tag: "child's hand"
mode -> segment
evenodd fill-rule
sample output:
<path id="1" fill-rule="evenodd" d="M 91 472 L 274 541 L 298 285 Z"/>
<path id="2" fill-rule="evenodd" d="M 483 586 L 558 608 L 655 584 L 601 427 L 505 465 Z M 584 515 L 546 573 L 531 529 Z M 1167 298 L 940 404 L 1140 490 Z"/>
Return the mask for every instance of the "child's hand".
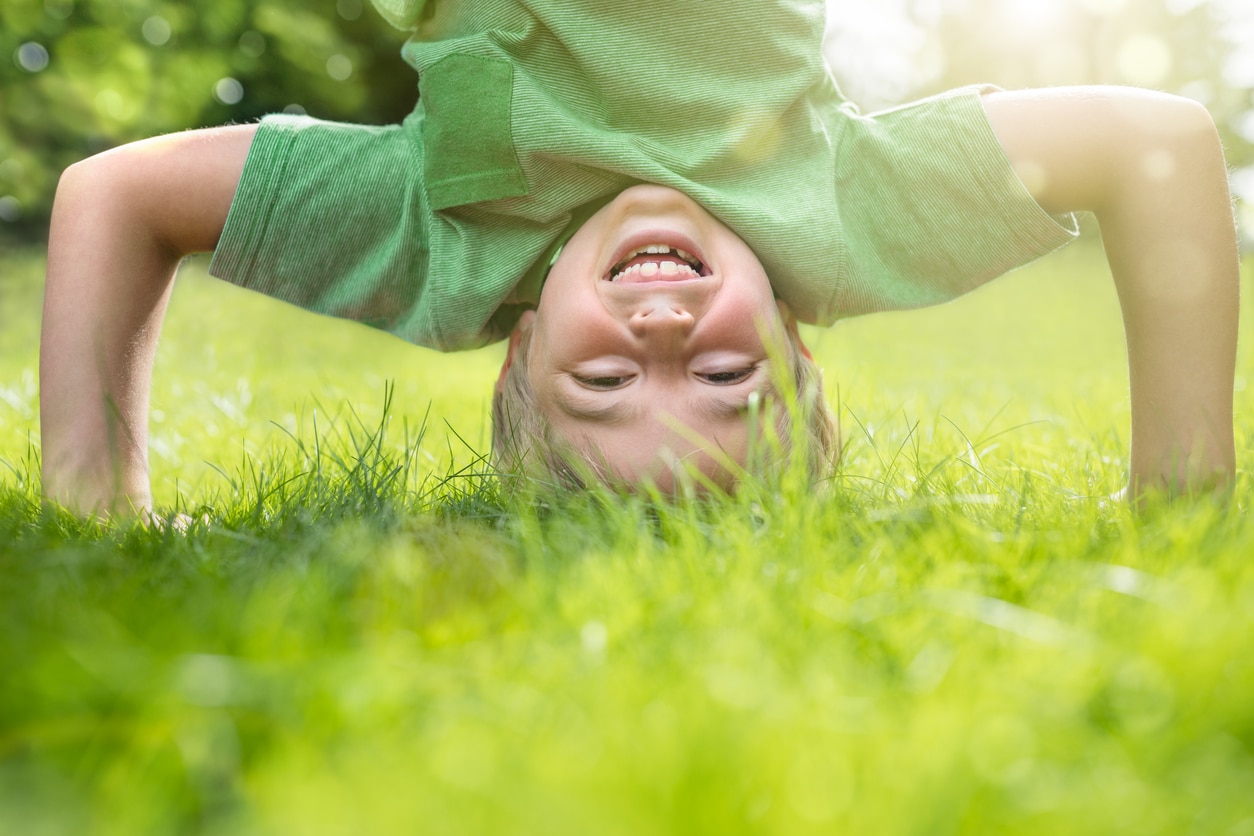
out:
<path id="1" fill-rule="evenodd" d="M 145 509 L 140 515 L 141 521 L 145 528 L 153 529 L 159 531 L 172 531 L 182 534 L 186 534 L 190 528 L 196 525 L 207 529 L 210 525 L 210 519 L 207 513 L 202 513 L 195 518 L 185 513 L 179 513 L 166 517 L 157 516 L 151 510 Z"/>

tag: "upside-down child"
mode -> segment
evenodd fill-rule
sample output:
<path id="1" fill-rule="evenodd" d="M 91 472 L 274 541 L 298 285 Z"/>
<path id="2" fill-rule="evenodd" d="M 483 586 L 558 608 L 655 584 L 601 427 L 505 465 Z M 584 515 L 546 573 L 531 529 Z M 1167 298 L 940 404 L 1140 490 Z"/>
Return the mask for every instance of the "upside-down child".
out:
<path id="1" fill-rule="evenodd" d="M 972 87 L 866 117 L 843 99 L 822 60 L 823 6 L 807 0 L 580 3 L 562 0 L 374 0 L 389 21 L 414 33 L 403 54 L 418 73 L 419 103 L 400 126 L 344 125 L 290 116 L 151 139 L 102 153 L 65 171 L 52 219 L 41 363 L 44 490 L 49 497 L 83 514 L 148 510 L 147 419 L 153 353 L 176 267 L 185 254 L 213 250 L 213 274 L 313 311 L 354 319 L 438 350 L 457 350 L 508 338 L 511 346 L 494 395 L 494 453 L 502 468 L 560 481 L 588 472 L 613 484 L 673 488 L 684 468 L 729 487 L 752 444 L 750 405 L 794 391 L 805 420 L 784 439 L 820 473 L 837 444 L 816 370 L 795 325 L 943 302 L 1063 245 L 1076 234 L 1072 211 L 1095 212 L 1118 289 L 1127 333 L 1132 405 L 1131 493 L 1225 484 L 1234 471 L 1232 408 L 1238 293 L 1236 242 L 1224 158 L 1211 117 L 1194 101 L 1132 88 L 1066 88 L 1012 92 Z"/>

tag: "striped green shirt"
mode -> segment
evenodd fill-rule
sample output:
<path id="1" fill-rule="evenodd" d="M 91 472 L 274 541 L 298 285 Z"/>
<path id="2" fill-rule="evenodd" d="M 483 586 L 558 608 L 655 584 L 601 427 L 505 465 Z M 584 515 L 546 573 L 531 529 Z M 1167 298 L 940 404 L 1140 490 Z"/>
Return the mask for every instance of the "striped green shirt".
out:
<path id="1" fill-rule="evenodd" d="M 399 234 L 364 232 L 376 250 L 357 259 L 337 258 L 333 275 L 320 278 L 294 255 L 257 256 L 264 229 L 242 203 L 214 263 L 216 273 L 312 309 L 366 321 L 418 343 L 446 349 L 471 347 L 504 336 L 524 306 L 534 305 L 552 254 L 590 213 L 636 182 L 659 183 L 689 194 L 749 243 L 765 267 L 775 291 L 803 321 L 827 324 L 842 316 L 940 303 L 1063 244 L 1075 233 L 1039 209 L 1013 174 L 983 115 L 978 89 L 970 89 L 867 117 L 845 102 L 822 60 L 823 3 L 801 0 L 639 0 L 631 4 L 572 0 L 374 0 L 387 20 L 414 33 L 402 54 L 419 75 L 420 102 L 403 127 L 371 134 L 372 150 L 355 153 L 353 184 L 403 180 L 410 205 L 393 209 Z M 295 125 L 276 119 L 273 130 L 259 132 L 253 154 L 282 169 Z M 280 213 L 294 224 L 310 209 L 308 196 Z M 324 200 L 362 200 L 332 189 Z"/>

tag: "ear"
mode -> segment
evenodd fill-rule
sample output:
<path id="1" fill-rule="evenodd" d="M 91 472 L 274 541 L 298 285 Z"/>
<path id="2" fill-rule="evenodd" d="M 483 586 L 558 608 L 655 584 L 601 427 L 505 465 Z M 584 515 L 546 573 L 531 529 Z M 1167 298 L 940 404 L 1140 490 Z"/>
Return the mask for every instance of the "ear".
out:
<path id="1" fill-rule="evenodd" d="M 801 339 L 796 318 L 787 303 L 780 299 L 776 299 L 775 301 L 786 330 L 795 344 L 806 359 L 813 360 L 811 352 Z"/>
<path id="2" fill-rule="evenodd" d="M 523 334 L 533 326 L 536 315 L 535 311 L 529 310 L 523 312 L 510 335 L 506 358 L 503 363 L 495 388 L 497 392 L 501 391 L 508 371 L 513 363 Z"/>

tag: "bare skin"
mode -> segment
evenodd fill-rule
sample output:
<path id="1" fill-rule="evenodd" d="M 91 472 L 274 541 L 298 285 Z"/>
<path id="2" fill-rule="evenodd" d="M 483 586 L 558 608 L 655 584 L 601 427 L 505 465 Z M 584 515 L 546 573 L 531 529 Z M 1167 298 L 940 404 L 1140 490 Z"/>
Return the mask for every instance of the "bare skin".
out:
<path id="1" fill-rule="evenodd" d="M 1236 232 L 1223 153 L 1211 116 L 1195 102 L 1144 90 L 1080 87 L 990 94 L 983 100 L 993 129 L 1037 201 L 1050 212 L 1090 210 L 1098 220 L 1122 308 L 1128 347 L 1132 421 L 1129 497 L 1137 500 L 1154 493 L 1177 493 L 1229 485 L 1235 472 L 1232 412 L 1237 336 L 1239 282 Z"/>
<path id="2" fill-rule="evenodd" d="M 1236 240 L 1223 156 L 1210 116 L 1196 103 L 1160 94 L 1121 88 L 1066 88 L 991 94 L 984 99 L 991 125 L 1034 197 L 1050 212 L 1092 210 L 1098 218 L 1122 305 L 1128 341 L 1133 416 L 1129 493 L 1136 499 L 1156 491 L 1178 492 L 1227 484 L 1234 474 L 1232 404 L 1238 296 Z M 152 360 L 175 269 L 184 255 L 213 249 L 219 238 L 255 127 L 241 126 L 164 137 L 120 148 L 71 167 L 62 178 L 53 212 L 41 355 L 44 490 L 49 498 L 81 514 L 144 514 L 151 506 L 147 459 L 147 423 Z"/>
<path id="3" fill-rule="evenodd" d="M 628 188 L 586 222 L 568 242 L 545 283 L 535 317 L 522 319 L 520 328 L 534 328 L 529 370 L 538 401 L 557 432 L 604 465 L 611 480 L 631 484 L 652 483 L 665 492 L 674 492 L 681 468 L 693 468 L 724 488 L 735 477 L 723 462 L 744 463 L 749 446 L 747 404 L 752 396 L 769 385 L 773 360 L 764 337 L 781 337 L 785 327 L 764 268 L 743 241 L 686 195 L 659 185 L 640 185 Z M 620 261 L 636 267 L 619 273 L 613 266 Z M 690 268 L 680 251 L 698 263 Z M 655 252 L 638 252 L 649 244 Z"/>
<path id="4" fill-rule="evenodd" d="M 1050 212 L 1092 211 L 1098 219 L 1123 308 L 1131 374 L 1133 425 L 1129 496 L 1227 485 L 1234 472 L 1232 398 L 1237 326 L 1237 248 L 1222 150 L 1209 113 L 1191 101 L 1142 90 L 1088 87 L 991 94 L 983 100 L 994 131 L 1034 198 Z M 676 422 L 732 454 L 744 447 L 743 424 L 712 418 L 694 404 L 753 388 L 754 376 L 708 379 L 714 357 L 730 370 L 757 366 L 764 351 L 746 308 L 729 308 L 714 322 L 702 283 L 717 283 L 720 290 L 765 286 L 766 274 L 742 242 L 684 196 L 658 186 L 629 189 L 583 227 L 563 252 L 541 297 L 532 362 L 533 382 L 553 424 L 564 436 L 599 451 L 611 473 L 668 477 L 649 457 L 677 441 L 670 427 Z M 686 230 L 695 246 L 718 255 L 711 278 L 678 283 L 656 282 L 630 294 L 603 280 L 611 251 L 638 228 Z M 605 401 L 614 410 L 570 409 L 576 393 L 580 402 Z M 768 288 L 752 309 L 773 318 Z"/>
<path id="5" fill-rule="evenodd" d="M 150 377 L 157 340 L 177 265 L 188 254 L 213 250 L 221 233 L 256 126 L 238 126 L 166 136 L 118 148 L 73 166 L 62 175 L 52 215 L 40 361 L 43 483 L 46 496 L 80 514 L 123 515 L 146 512 L 151 506 L 147 455 Z"/>

